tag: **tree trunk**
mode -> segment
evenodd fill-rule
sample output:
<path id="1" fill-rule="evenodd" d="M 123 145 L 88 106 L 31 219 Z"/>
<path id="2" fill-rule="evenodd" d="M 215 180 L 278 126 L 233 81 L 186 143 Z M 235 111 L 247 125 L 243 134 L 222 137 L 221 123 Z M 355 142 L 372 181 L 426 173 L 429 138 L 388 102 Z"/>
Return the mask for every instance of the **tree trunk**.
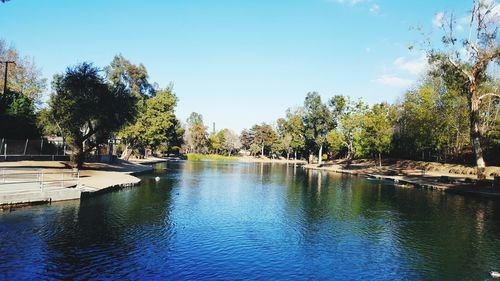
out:
<path id="1" fill-rule="evenodd" d="M 290 152 L 288 150 L 287 152 L 287 161 L 289 161 L 289 156 Z"/>
<path id="2" fill-rule="evenodd" d="M 294 159 L 296 162 L 297 158 L 297 153 L 298 152 L 294 151 Z"/>
<path id="3" fill-rule="evenodd" d="M 381 168 L 382 167 L 381 154 L 382 153 L 378 153 L 379 163 L 379 167 Z"/>
<path id="4" fill-rule="evenodd" d="M 72 155 L 72 160 L 78 169 L 81 169 L 83 166 L 85 158 L 84 148 L 83 143 L 77 143 L 74 148 L 75 148 L 76 152 L 74 151 Z"/>
<path id="5" fill-rule="evenodd" d="M 261 157 L 264 158 L 264 144 L 261 149 Z"/>
<path id="6" fill-rule="evenodd" d="M 481 138 L 480 129 L 480 116 L 479 107 L 480 101 L 477 96 L 477 89 L 474 83 L 469 88 L 470 93 L 469 97 L 470 115 L 470 136 L 473 149 L 475 154 L 476 162 L 477 178 L 481 180 L 486 178 L 485 169 L 485 163 L 483 157 L 482 149 L 480 143 L 480 136 Z"/>
<path id="7" fill-rule="evenodd" d="M 123 151 L 121 156 L 120 159 L 128 161 L 131 156 L 133 152 L 133 148 L 129 145 L 127 145 L 124 151 Z"/>
<path id="8" fill-rule="evenodd" d="M 322 157 L 323 145 L 320 145 L 319 151 L 318 154 L 318 166 L 321 166 L 322 164 Z"/>

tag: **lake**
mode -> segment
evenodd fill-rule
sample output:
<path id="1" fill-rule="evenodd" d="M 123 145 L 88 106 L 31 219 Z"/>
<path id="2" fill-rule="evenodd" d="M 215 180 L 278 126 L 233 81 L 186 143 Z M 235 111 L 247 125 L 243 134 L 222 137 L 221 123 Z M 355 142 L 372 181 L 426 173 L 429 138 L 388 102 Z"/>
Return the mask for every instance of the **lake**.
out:
<path id="1" fill-rule="evenodd" d="M 298 166 L 274 164 L 199 162 L 186 161 L 158 164 L 154 173 L 142 176 L 141 185 L 74 202 L 64 202 L 18 209 L 12 212 L 0 213 L 0 280 L 42 279 L 199 280 L 481 280 L 489 279 L 489 270 L 500 270 L 500 200 L 483 199 L 394 186 L 387 182 L 307 170 Z"/>

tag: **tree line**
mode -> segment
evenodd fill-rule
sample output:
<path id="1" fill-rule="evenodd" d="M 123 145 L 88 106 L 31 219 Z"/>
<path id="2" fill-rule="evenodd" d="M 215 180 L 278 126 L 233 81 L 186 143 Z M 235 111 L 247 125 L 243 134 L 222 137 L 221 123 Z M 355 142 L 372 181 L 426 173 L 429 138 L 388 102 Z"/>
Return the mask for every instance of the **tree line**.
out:
<path id="1" fill-rule="evenodd" d="M 239 134 L 227 129 L 209 133 L 201 114 L 193 113 L 184 124 L 174 115 L 178 100 L 171 84 L 163 88 L 150 82 L 146 68 L 141 64 L 136 65 L 118 54 L 107 67 L 100 69 L 89 62 L 69 67 L 62 73 L 54 76 L 48 107 L 40 108 L 40 96 L 46 87 L 46 83 L 32 59 L 21 57 L 15 49 L 0 41 L 0 59 L 16 61 L 16 67 L 9 68 L 7 90 L 0 97 L 0 138 L 22 138 L 55 135 L 61 136 L 71 146 L 75 163 L 80 167 L 91 151 L 97 150 L 111 140 L 120 139 L 122 158 L 127 159 L 134 153 L 142 153 L 146 150 L 159 154 L 184 152 L 209 153 L 233 155 L 242 149 L 252 155 L 306 159 L 310 162 L 341 158 L 350 159 L 371 157 L 381 164 L 382 156 L 430 161 L 475 163 L 479 179 L 484 177 L 485 163 L 500 163 L 500 121 L 499 78 L 490 72 L 491 66 L 500 63 L 500 49 L 497 38 L 498 22 L 494 15 L 495 4 L 487 1 L 473 1 L 468 37 L 458 38 L 453 31 L 454 19 L 451 15 L 442 22 L 443 36 L 441 42 L 423 46 L 429 61 L 428 71 L 416 85 L 391 105 L 386 102 L 370 105 L 361 99 L 354 100 L 344 95 L 335 95 L 324 101 L 317 92 L 308 92 L 302 105 L 286 111 L 285 116 L 271 124 L 261 123 L 244 130 Z M 6 71 L 3 63 L 1 70 Z"/>

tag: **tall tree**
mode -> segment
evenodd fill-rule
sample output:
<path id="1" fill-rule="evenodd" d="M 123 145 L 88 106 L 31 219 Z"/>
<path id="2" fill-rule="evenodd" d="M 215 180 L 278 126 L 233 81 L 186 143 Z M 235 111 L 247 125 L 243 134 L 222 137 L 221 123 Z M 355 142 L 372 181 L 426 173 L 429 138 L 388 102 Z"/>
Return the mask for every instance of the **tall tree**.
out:
<path id="1" fill-rule="evenodd" d="M 184 139 L 189 151 L 187 152 L 196 152 L 194 153 L 206 152 L 207 148 L 208 140 L 208 128 L 204 124 L 202 115 L 194 112 L 187 118 L 187 126 L 185 132 Z"/>
<path id="2" fill-rule="evenodd" d="M 329 104 L 332 110 L 332 122 L 336 123 L 339 130 L 343 137 L 341 138 L 347 143 L 347 158 L 351 159 L 356 156 L 356 151 L 357 143 L 359 142 L 363 119 L 365 114 L 368 109 L 367 105 L 361 100 L 353 101 L 348 97 L 337 95 L 332 98 L 329 102 Z"/>
<path id="3" fill-rule="evenodd" d="M 367 154 L 374 154 L 378 156 L 379 165 L 381 168 L 382 162 L 381 157 L 383 153 L 389 153 L 391 146 L 391 142 L 393 130 L 391 116 L 391 106 L 385 103 L 380 104 L 375 104 L 369 112 L 365 116 L 362 126 L 363 128 L 361 137 L 362 149 Z"/>
<path id="4" fill-rule="evenodd" d="M 89 63 L 83 63 L 73 67 L 69 67 L 64 74 L 54 76 L 54 83 L 55 93 L 51 95 L 50 104 L 51 114 L 64 131 L 66 138 L 73 150 L 72 157 L 78 168 L 82 167 L 86 156 L 91 150 L 107 142 L 110 135 L 118 130 L 127 122 L 131 120 L 135 113 L 135 99 L 126 88 L 109 85 L 100 74 L 98 69 Z"/>
<path id="5" fill-rule="evenodd" d="M 331 113 L 327 105 L 323 104 L 319 94 L 315 92 L 311 92 L 307 94 L 304 103 L 304 113 L 303 117 L 306 136 L 316 147 L 318 150 L 318 165 L 322 165 L 323 148 L 326 142 L 326 138 L 328 133 L 334 126 L 332 119 Z"/>
<path id="6" fill-rule="evenodd" d="M 140 111 L 145 104 L 147 98 L 153 96 L 156 91 L 155 86 L 149 82 L 149 76 L 146 67 L 142 64 L 137 65 L 132 63 L 120 54 L 115 56 L 109 66 L 106 66 L 104 69 L 108 80 L 115 85 L 119 85 L 129 90 L 136 99 Z"/>
<path id="7" fill-rule="evenodd" d="M 454 32 L 454 20 L 452 14 L 442 26 L 444 34 L 442 42 L 445 48 L 444 50 L 439 50 L 435 48 L 430 48 L 429 53 L 430 61 L 448 73 L 453 73 L 457 80 L 462 82 L 463 95 L 467 97 L 470 113 L 469 121 L 470 123 L 470 137 L 476 160 L 477 174 L 478 179 L 483 179 L 486 177 L 485 172 L 485 162 L 483 156 L 483 150 L 481 145 L 480 116 L 480 109 L 482 101 L 486 96 L 497 95 L 496 93 L 482 93 L 481 88 L 484 83 L 488 67 L 493 62 L 499 62 L 500 56 L 500 48 L 497 33 L 499 28 L 497 11 L 498 7 L 496 1 L 480 0 L 474 0 L 470 20 L 468 36 L 459 40 Z"/>

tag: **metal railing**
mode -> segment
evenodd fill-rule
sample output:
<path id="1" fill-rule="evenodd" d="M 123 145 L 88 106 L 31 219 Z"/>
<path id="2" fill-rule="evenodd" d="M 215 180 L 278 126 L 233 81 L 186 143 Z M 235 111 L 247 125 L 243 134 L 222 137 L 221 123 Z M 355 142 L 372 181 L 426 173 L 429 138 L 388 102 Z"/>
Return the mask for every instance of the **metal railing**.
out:
<path id="1" fill-rule="evenodd" d="M 74 186 L 78 186 L 79 182 L 79 171 L 75 169 L 76 170 L 47 171 L 40 169 L 18 168 L 0 168 L 0 191 L 9 191 L 4 188 L 12 187 L 21 188 L 24 186 L 37 186 L 40 190 L 51 187 L 61 187 L 61 188 Z"/>

